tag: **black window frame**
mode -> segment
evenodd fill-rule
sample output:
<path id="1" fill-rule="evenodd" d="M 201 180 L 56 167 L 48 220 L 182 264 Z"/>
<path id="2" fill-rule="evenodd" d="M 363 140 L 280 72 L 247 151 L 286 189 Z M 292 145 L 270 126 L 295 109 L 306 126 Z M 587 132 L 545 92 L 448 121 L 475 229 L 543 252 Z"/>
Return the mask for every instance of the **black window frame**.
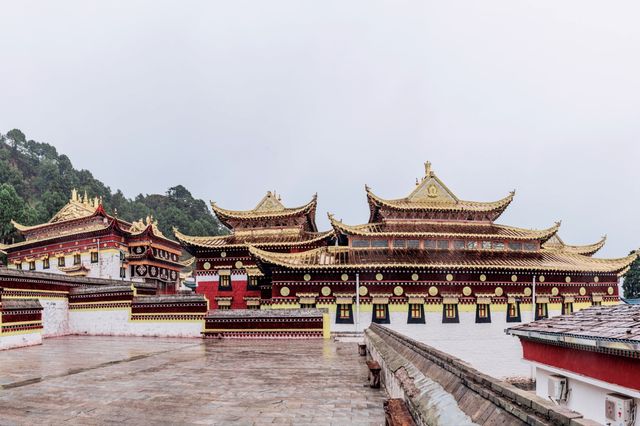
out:
<path id="1" fill-rule="evenodd" d="M 490 310 L 491 305 L 489 304 L 476 304 L 476 315 L 475 322 L 478 323 L 491 323 L 491 308 Z M 486 307 L 486 317 L 482 317 L 480 316 L 480 312 L 481 308 L 483 308 Z"/>
<path id="2" fill-rule="evenodd" d="M 99 255 L 97 251 L 93 251 L 92 253 L 91 251 L 90 262 L 93 264 L 98 262 Z"/>
<path id="3" fill-rule="evenodd" d="M 545 319 L 548 318 L 548 303 L 537 303 L 536 301 L 535 312 L 535 320 Z M 542 316 L 539 311 L 539 308 L 540 304 L 543 307 L 543 311 Z"/>
<path id="4" fill-rule="evenodd" d="M 17 270 L 21 270 L 23 269 L 22 262 L 18 262 L 20 263 L 16 263 L 16 268 Z"/>
<path id="5" fill-rule="evenodd" d="M 443 304 L 442 319 L 442 323 L 459 323 L 459 313 L 458 304 L 456 303 L 453 303 L 449 304 Z M 447 314 L 447 308 L 448 306 L 452 306 L 454 311 L 454 317 L 448 317 Z"/>
<path id="6" fill-rule="evenodd" d="M 73 257 L 73 265 L 80 265 L 82 262 L 81 258 L 81 254 L 74 254 Z"/>
<path id="7" fill-rule="evenodd" d="M 563 302 L 562 305 L 562 315 L 572 314 L 574 312 L 573 307 L 573 302 Z M 569 307 L 569 312 L 567 312 L 567 307 Z"/>
<path id="8" fill-rule="evenodd" d="M 516 301 L 512 303 L 507 303 L 507 309 L 506 322 L 522 322 L 521 319 L 520 301 Z M 515 316 L 511 316 L 510 311 L 510 305 L 515 305 L 516 310 L 516 314 Z"/>
<path id="9" fill-rule="evenodd" d="M 408 312 L 407 323 L 410 324 L 423 324 L 425 323 L 425 319 L 424 304 L 420 303 L 417 304 L 411 303 L 409 304 L 408 305 Z M 419 308 L 420 316 L 416 318 L 413 314 L 413 308 L 417 306 Z"/>
<path id="10" fill-rule="evenodd" d="M 50 261 L 48 257 L 43 259 L 43 269 L 49 269 L 50 267 Z"/>
<path id="11" fill-rule="evenodd" d="M 58 267 L 65 267 L 66 261 L 65 256 L 59 256 L 58 259 Z"/>
<path id="12" fill-rule="evenodd" d="M 31 271 L 35 271 L 36 269 L 36 262 L 34 261 L 30 261 L 29 264 L 29 270 Z"/>
<path id="13" fill-rule="evenodd" d="M 232 291 L 232 286 L 231 275 L 219 275 L 218 286 L 218 291 Z M 223 285 L 223 281 L 225 282 Z"/>
<path id="14" fill-rule="evenodd" d="M 372 312 L 372 321 L 373 323 L 382 324 L 390 324 L 389 312 L 389 308 L 388 304 L 373 304 L 372 307 L 373 307 Z M 383 318 L 378 318 L 377 315 L 377 309 L 378 307 L 382 307 L 385 317 Z"/>
<path id="15" fill-rule="evenodd" d="M 336 324 L 353 324 L 354 321 L 353 316 L 353 305 L 351 304 L 336 304 Z M 343 317 L 341 314 L 343 305 L 344 306 L 346 306 L 348 310 L 348 317 Z"/>
<path id="16" fill-rule="evenodd" d="M 125 267 L 120 267 L 120 278 L 126 278 L 126 274 L 127 268 Z"/>
<path id="17" fill-rule="evenodd" d="M 259 290 L 260 288 L 259 283 L 258 276 L 248 276 L 247 279 L 247 290 Z"/>

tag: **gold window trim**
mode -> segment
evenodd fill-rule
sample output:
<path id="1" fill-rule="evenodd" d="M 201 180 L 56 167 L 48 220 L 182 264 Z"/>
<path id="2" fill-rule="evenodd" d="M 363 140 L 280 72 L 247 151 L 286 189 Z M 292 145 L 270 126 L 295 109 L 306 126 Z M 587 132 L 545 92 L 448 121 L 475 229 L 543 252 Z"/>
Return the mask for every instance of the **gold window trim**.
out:
<path id="1" fill-rule="evenodd" d="M 226 297 L 222 298 L 216 298 L 216 301 L 219 306 L 230 306 L 231 304 L 232 298 L 230 297 Z"/>
<path id="2" fill-rule="evenodd" d="M 592 295 L 592 301 L 595 302 L 602 302 L 603 298 L 603 296 L 601 295 Z"/>
<path id="3" fill-rule="evenodd" d="M 389 302 L 389 298 L 387 297 L 383 297 L 377 296 L 379 297 L 374 296 L 372 299 L 372 303 L 375 304 L 388 304 Z"/>
<path id="4" fill-rule="evenodd" d="M 353 302 L 353 298 L 351 297 L 336 297 L 336 304 L 346 304 L 351 305 Z"/>
<path id="5" fill-rule="evenodd" d="M 409 297 L 408 299 L 408 303 L 411 304 L 424 304 L 425 302 L 425 301 L 424 297 Z"/>
<path id="6" fill-rule="evenodd" d="M 540 304 L 545 303 L 549 303 L 549 297 L 547 296 L 537 296 L 536 299 L 536 303 Z"/>
<path id="7" fill-rule="evenodd" d="M 221 269 L 223 270 L 218 270 L 218 275 L 221 276 L 230 276 L 231 274 L 231 270 L 227 269 Z"/>
<path id="8" fill-rule="evenodd" d="M 458 304 L 459 302 L 459 298 L 457 297 L 443 297 L 442 302 L 444 304 Z"/>
<path id="9" fill-rule="evenodd" d="M 564 303 L 573 303 L 575 301 L 575 297 L 573 296 L 565 296 L 564 299 Z"/>
<path id="10" fill-rule="evenodd" d="M 477 298 L 476 304 L 485 305 L 490 305 L 491 303 L 491 298 L 489 297 L 481 297 Z"/>
<path id="11" fill-rule="evenodd" d="M 315 304 L 316 302 L 316 298 L 314 297 L 300 297 L 299 299 L 299 303 L 302 304 Z"/>

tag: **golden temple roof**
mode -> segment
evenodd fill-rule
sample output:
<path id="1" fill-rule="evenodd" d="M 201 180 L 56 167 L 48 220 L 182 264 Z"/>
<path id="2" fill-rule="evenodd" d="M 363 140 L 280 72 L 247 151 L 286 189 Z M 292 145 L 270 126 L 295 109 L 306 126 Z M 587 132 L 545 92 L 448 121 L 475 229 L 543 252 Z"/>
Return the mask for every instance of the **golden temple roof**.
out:
<path id="1" fill-rule="evenodd" d="M 191 246 L 203 248 L 234 248 L 245 247 L 250 244 L 262 247 L 273 247 L 292 246 L 304 244 L 305 245 L 319 242 L 333 235 L 333 231 L 321 232 L 306 232 L 289 228 L 279 229 L 258 229 L 251 231 L 235 232 L 229 235 L 215 236 L 190 236 L 183 234 L 174 227 L 174 233 L 179 242 L 186 246 Z"/>
<path id="2" fill-rule="evenodd" d="M 297 253 L 281 253 L 265 251 L 255 247 L 250 247 L 251 254 L 266 263 L 292 269 L 315 270 L 336 270 L 369 268 L 376 269 L 402 268 L 407 269 L 443 269 L 529 271 L 541 271 L 607 273 L 623 273 L 637 257 L 636 253 L 623 258 L 613 259 L 597 259 L 581 255 L 548 250 L 528 253 L 515 253 L 511 256 L 505 257 L 503 252 L 497 253 L 493 251 L 475 251 L 469 254 L 466 250 L 454 251 L 438 251 L 390 249 L 357 249 L 341 246 L 328 246 Z"/>
<path id="3" fill-rule="evenodd" d="M 230 219 L 249 219 L 274 218 L 313 213 L 317 205 L 317 194 L 313 196 L 312 200 L 308 203 L 300 207 L 288 208 L 283 205 L 279 196 L 274 192 L 268 191 L 267 193 L 254 209 L 243 211 L 229 210 L 218 207 L 215 202 L 211 201 L 211 206 L 215 214 L 223 221 Z"/>
<path id="4" fill-rule="evenodd" d="M 161 238 L 167 239 L 164 235 L 160 230 L 158 226 L 158 221 L 154 220 L 153 216 L 147 216 L 146 221 L 142 219 L 133 222 L 130 226 L 129 231 L 132 235 L 136 235 L 141 234 L 147 230 L 150 226 L 154 235 Z"/>
<path id="5" fill-rule="evenodd" d="M 584 245 L 568 245 L 556 234 L 546 242 L 542 245 L 545 249 L 561 251 L 563 252 L 579 254 L 587 256 L 591 256 L 594 254 L 604 246 L 606 241 L 606 235 L 602 237 L 599 241 L 592 244 Z"/>
<path id="6" fill-rule="evenodd" d="M 74 235 L 87 233 L 101 231 L 108 228 L 112 225 L 112 221 L 106 224 L 101 222 L 97 223 L 93 222 L 82 226 L 76 227 L 72 229 L 62 230 L 56 233 L 39 238 L 30 239 L 9 245 L 3 246 L 7 249 L 16 249 L 38 243 L 42 243 L 47 241 Z"/>
<path id="7" fill-rule="evenodd" d="M 485 213 L 492 213 L 491 220 L 497 218 L 511 202 L 515 194 L 514 190 L 505 197 L 495 202 L 481 202 L 460 200 L 437 176 L 431 169 L 431 162 L 425 162 L 425 177 L 416 182 L 416 186 L 407 197 L 399 199 L 384 199 L 374 194 L 369 187 L 365 185 L 368 201 L 372 209 L 372 219 L 374 207 L 386 207 L 395 210 L 415 210 L 447 211 Z"/>
<path id="8" fill-rule="evenodd" d="M 426 238 L 466 238 L 489 239 L 536 240 L 545 241 L 555 235 L 560 226 L 561 222 L 557 222 L 548 229 L 540 230 L 532 230 L 485 222 L 447 222 L 425 221 L 398 222 L 388 221 L 352 226 L 335 219 L 333 215 L 328 214 L 330 221 L 337 234 L 355 235 L 373 237 L 403 237 Z"/>

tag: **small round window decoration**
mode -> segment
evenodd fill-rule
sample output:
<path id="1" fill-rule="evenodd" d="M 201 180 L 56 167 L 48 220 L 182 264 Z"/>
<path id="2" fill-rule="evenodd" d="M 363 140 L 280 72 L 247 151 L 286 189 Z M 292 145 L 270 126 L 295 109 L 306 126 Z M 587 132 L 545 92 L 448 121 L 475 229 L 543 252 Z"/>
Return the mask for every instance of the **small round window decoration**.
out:
<path id="1" fill-rule="evenodd" d="M 570 276 L 566 276 L 565 278 L 565 282 L 568 283 L 572 282 L 571 281 L 571 277 Z"/>
<path id="2" fill-rule="evenodd" d="M 238 269 L 242 268 L 243 267 L 243 263 L 242 261 L 239 261 L 235 262 L 235 268 Z"/>
<path id="3" fill-rule="evenodd" d="M 436 296 L 438 294 L 438 290 L 437 287 L 433 286 L 431 286 L 428 291 L 429 295 L 432 296 Z"/>
<path id="4" fill-rule="evenodd" d="M 400 286 L 396 286 L 393 291 L 394 295 L 399 296 L 401 296 L 404 292 L 403 288 Z"/>
<path id="5" fill-rule="evenodd" d="M 609 288 L 608 286 L 607 292 L 609 295 L 613 295 L 614 293 L 614 288 L 610 286 Z"/>
<path id="6" fill-rule="evenodd" d="M 541 281 L 541 283 L 544 282 L 545 282 L 545 277 L 544 275 L 540 275 L 538 279 L 540 283 Z"/>
<path id="7" fill-rule="evenodd" d="M 479 278 L 481 282 L 485 282 L 487 278 L 485 274 L 481 274 Z"/>
<path id="8" fill-rule="evenodd" d="M 310 274 L 305 274 L 303 277 L 304 281 L 310 281 L 311 277 Z"/>
<path id="9" fill-rule="evenodd" d="M 321 294 L 326 297 L 327 295 L 328 297 L 331 293 L 331 291 L 330 287 L 326 286 L 323 286 L 321 290 Z"/>
<path id="10" fill-rule="evenodd" d="M 368 290 L 366 286 L 360 286 L 359 289 L 359 295 L 362 296 L 366 296 L 368 292 Z"/>
<path id="11" fill-rule="evenodd" d="M 411 275 L 411 279 L 414 281 L 417 281 L 419 279 L 419 275 L 415 273 Z"/>
<path id="12" fill-rule="evenodd" d="M 598 283 L 599 281 L 599 276 L 595 276 L 593 279 L 594 282 Z"/>
<path id="13" fill-rule="evenodd" d="M 559 289 L 557 287 L 553 287 L 551 291 L 551 293 L 553 296 L 557 296 L 559 292 Z"/>
<path id="14" fill-rule="evenodd" d="M 511 276 L 511 280 L 512 282 L 516 282 L 518 279 L 517 274 L 516 276 L 515 274 Z"/>
<path id="15" fill-rule="evenodd" d="M 203 265 L 203 269 L 208 270 L 212 269 L 211 268 L 211 263 L 209 262 L 205 262 Z"/>
<path id="16" fill-rule="evenodd" d="M 527 298 L 528 297 L 532 295 L 532 291 L 530 287 L 528 287 L 524 289 L 524 294 Z"/>
<path id="17" fill-rule="evenodd" d="M 379 273 L 378 272 L 375 276 L 375 279 L 378 281 L 382 281 L 384 277 L 383 278 L 383 274 Z"/>
<path id="18" fill-rule="evenodd" d="M 586 295 L 586 288 L 584 287 L 580 287 L 579 292 L 580 295 L 582 296 Z"/>
<path id="19" fill-rule="evenodd" d="M 470 296 L 472 292 L 471 288 L 467 286 L 465 286 L 462 291 L 464 296 Z"/>
<path id="20" fill-rule="evenodd" d="M 227 255 L 226 251 L 222 251 L 220 254 L 220 257 L 225 258 Z"/>
<path id="21" fill-rule="evenodd" d="M 447 274 L 446 276 L 446 280 L 448 281 L 452 281 L 454 277 L 453 276 L 452 274 Z"/>
<path id="22" fill-rule="evenodd" d="M 342 274 L 341 276 L 341 280 L 343 281 L 347 281 L 349 278 L 348 274 Z"/>
<path id="23" fill-rule="evenodd" d="M 285 297 L 289 296 L 290 292 L 290 290 L 289 288 L 285 286 L 280 289 L 280 292 L 281 296 Z"/>
<path id="24" fill-rule="evenodd" d="M 501 287 L 497 287 L 495 290 L 495 295 L 499 297 L 501 297 L 504 293 L 502 288 Z"/>

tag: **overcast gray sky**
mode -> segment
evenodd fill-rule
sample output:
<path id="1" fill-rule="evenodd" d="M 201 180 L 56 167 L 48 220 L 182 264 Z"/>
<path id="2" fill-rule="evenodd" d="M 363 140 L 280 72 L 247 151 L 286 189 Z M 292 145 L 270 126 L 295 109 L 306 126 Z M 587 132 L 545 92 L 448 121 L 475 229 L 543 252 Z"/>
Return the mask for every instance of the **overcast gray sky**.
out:
<path id="1" fill-rule="evenodd" d="M 319 228 L 328 228 L 327 210 L 352 225 L 369 219 L 363 184 L 368 183 L 379 196 L 390 198 L 405 197 L 423 172 L 423 162 L 430 159 L 436 172 L 461 199 L 494 201 L 516 188 L 516 198 L 500 222 L 530 228 L 545 228 L 562 218 L 561 236 L 569 243 L 591 243 L 607 232 L 610 240 L 600 255 L 619 257 L 640 246 L 638 170 L 640 162 L 640 3 L 636 1 L 512 1 L 242 0 L 224 1 L 0 1 L 0 132 L 20 127 L 29 138 L 50 143 L 114 189 L 121 188 L 127 196 L 165 191 L 170 185 L 183 184 L 196 196 L 231 209 L 251 209 L 268 189 L 277 189 L 286 205 L 302 205 L 317 191 L 319 195 Z"/>

